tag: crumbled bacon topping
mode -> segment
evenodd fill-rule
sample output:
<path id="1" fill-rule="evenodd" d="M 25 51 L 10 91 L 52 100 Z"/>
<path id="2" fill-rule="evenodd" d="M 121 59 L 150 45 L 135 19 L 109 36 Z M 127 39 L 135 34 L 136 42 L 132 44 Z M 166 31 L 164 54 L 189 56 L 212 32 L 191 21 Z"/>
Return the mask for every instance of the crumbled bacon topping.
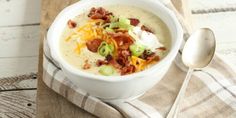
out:
<path id="1" fill-rule="evenodd" d="M 148 53 L 148 51 L 146 49 L 140 57 L 141 58 L 145 60 L 147 60 L 147 57 L 151 55 L 155 55 L 155 53 L 154 52 Z"/>
<path id="2" fill-rule="evenodd" d="M 124 49 L 128 49 L 131 44 L 133 44 L 133 41 L 131 36 L 126 32 L 126 33 L 119 32 L 117 33 L 111 33 L 111 35 L 116 42 L 119 47 L 119 48 Z"/>
<path id="3" fill-rule="evenodd" d="M 155 61 L 159 61 L 160 59 L 160 57 L 158 55 L 154 54 L 150 55 L 146 58 L 147 63 L 150 63 L 154 61 L 155 59 Z"/>
<path id="4" fill-rule="evenodd" d="M 119 63 L 122 67 L 129 65 L 130 61 L 129 60 L 129 56 L 131 56 L 131 52 L 127 49 L 119 49 L 117 55 L 118 53 L 118 56 L 116 60 L 118 64 Z"/>
<path id="5" fill-rule="evenodd" d="M 116 60 L 118 64 L 122 66 L 123 67 L 127 65 L 128 59 L 127 61 L 125 57 L 118 57 Z"/>
<path id="6" fill-rule="evenodd" d="M 92 19 L 101 19 L 107 21 L 111 20 L 110 19 L 110 16 L 113 14 L 111 12 L 107 11 L 103 8 L 102 7 L 96 8 L 92 7 L 94 8 L 91 8 L 90 13 L 89 12 L 88 17 L 90 17 Z"/>
<path id="7" fill-rule="evenodd" d="M 106 61 L 109 61 L 113 59 L 113 58 L 110 54 L 106 56 Z"/>
<path id="8" fill-rule="evenodd" d="M 117 69 L 121 69 L 123 67 L 114 59 L 113 59 L 109 61 L 109 64 L 116 68 Z"/>
<path id="9" fill-rule="evenodd" d="M 85 65 L 84 63 L 83 69 L 86 69 L 84 70 L 89 69 L 91 68 L 91 64 L 88 63 L 88 60 L 85 60 Z"/>
<path id="10" fill-rule="evenodd" d="M 102 42 L 102 40 L 100 39 L 96 39 L 86 42 L 86 45 L 89 51 L 90 50 L 92 52 L 97 52 L 98 48 Z"/>
<path id="11" fill-rule="evenodd" d="M 155 61 L 159 61 L 160 59 L 160 57 L 153 52 L 149 53 L 148 52 L 146 49 L 140 57 L 141 58 L 147 61 L 147 63 L 149 63 L 155 60 Z"/>
<path id="12" fill-rule="evenodd" d="M 77 25 L 78 24 L 74 21 L 70 20 L 67 22 L 68 27 L 71 28 L 71 29 L 76 27 Z"/>
<path id="13" fill-rule="evenodd" d="M 136 26 L 140 23 L 139 19 L 133 18 L 129 18 L 130 22 L 131 25 Z"/>
<path id="14" fill-rule="evenodd" d="M 107 61 L 101 60 L 97 60 L 96 64 L 98 67 L 103 65 L 107 65 L 109 63 Z"/>
<path id="15" fill-rule="evenodd" d="M 130 66 L 126 66 L 121 69 L 121 75 L 123 75 L 130 74 L 135 72 L 135 66 L 133 65 L 128 65 Z"/>
<path id="16" fill-rule="evenodd" d="M 140 71 L 141 69 L 136 65 L 139 65 L 143 63 L 148 64 L 149 64 L 155 61 L 159 61 L 160 57 L 156 54 L 153 52 L 146 50 L 145 50 L 141 56 L 137 57 L 137 59 L 141 60 L 144 62 L 134 61 L 136 60 L 132 58 L 131 52 L 129 48 L 134 42 L 135 40 L 129 35 L 128 30 L 129 29 L 121 28 L 118 26 L 113 26 L 111 32 L 104 32 L 108 35 L 109 39 L 96 39 L 90 40 L 86 42 L 87 49 L 94 53 L 98 52 L 98 49 L 102 42 L 105 41 L 109 44 L 113 43 L 114 48 L 110 47 L 114 52 L 114 53 L 106 55 L 105 59 L 103 60 L 98 60 L 97 59 L 96 64 L 98 67 L 104 65 L 110 65 L 117 69 L 122 74 L 120 75 L 125 75 L 133 73 L 136 71 Z M 103 21 L 101 22 L 97 22 L 96 25 L 100 25 L 104 26 L 101 28 L 105 29 L 108 27 L 110 22 L 115 22 L 113 21 L 117 19 L 111 19 L 113 15 L 112 13 L 108 11 L 101 7 L 97 7 L 99 8 L 92 8 L 87 16 L 91 19 L 100 19 Z M 129 18 L 130 21 L 130 25 L 137 26 L 140 24 L 140 20 L 136 18 Z M 148 32 L 153 33 L 153 31 L 144 25 L 140 25 L 142 30 Z M 86 59 L 83 69 L 89 69 L 91 65 L 90 65 Z M 76 22 L 75 24 L 71 21 L 69 21 L 68 24 L 69 27 L 76 27 Z M 161 48 L 157 48 L 157 50 L 166 50 L 166 48 L 164 47 L 159 47 Z M 108 40 L 112 39 L 112 41 Z"/>
<path id="17" fill-rule="evenodd" d="M 144 25 L 142 25 L 141 28 L 141 30 L 146 31 L 152 33 L 153 33 L 153 31 Z"/>

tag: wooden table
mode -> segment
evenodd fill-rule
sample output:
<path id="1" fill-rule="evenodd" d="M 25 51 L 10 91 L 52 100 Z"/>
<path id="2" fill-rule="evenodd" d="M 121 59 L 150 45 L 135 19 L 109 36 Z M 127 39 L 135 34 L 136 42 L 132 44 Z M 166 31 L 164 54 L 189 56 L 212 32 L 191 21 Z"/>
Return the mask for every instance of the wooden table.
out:
<path id="1" fill-rule="evenodd" d="M 95 117 L 85 111 L 77 107 L 71 103 L 69 102 L 61 96 L 54 92 L 45 85 L 42 80 L 43 70 L 42 66 L 43 48 L 43 38 L 45 34 L 46 30 L 54 19 L 57 14 L 65 7 L 79 0 L 42 0 L 41 21 L 41 34 L 40 47 L 39 72 L 38 87 L 37 92 L 38 90 L 37 97 L 37 117 L 40 118 L 68 118 L 83 117 L 90 118 Z M 181 6 L 181 0 L 173 0 L 174 2 L 175 3 L 179 5 L 179 8 L 184 7 L 183 4 Z M 185 11 L 179 9 L 183 14 Z"/>

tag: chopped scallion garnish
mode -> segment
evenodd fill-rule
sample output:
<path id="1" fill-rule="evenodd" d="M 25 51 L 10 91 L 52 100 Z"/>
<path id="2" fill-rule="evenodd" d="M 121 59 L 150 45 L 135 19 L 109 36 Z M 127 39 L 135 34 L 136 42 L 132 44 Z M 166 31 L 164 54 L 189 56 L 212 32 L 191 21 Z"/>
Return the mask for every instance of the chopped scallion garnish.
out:
<path id="1" fill-rule="evenodd" d="M 100 67 L 99 72 L 101 74 L 107 76 L 113 75 L 115 71 L 115 70 L 112 66 L 106 65 L 104 65 Z"/>
<path id="2" fill-rule="evenodd" d="M 105 57 L 110 54 L 111 56 L 113 54 L 114 50 L 114 46 L 111 44 L 109 44 L 104 41 L 104 42 L 101 43 L 98 49 L 98 52 L 100 55 Z"/>
<path id="3" fill-rule="evenodd" d="M 146 46 L 136 44 L 132 44 L 129 48 L 133 56 L 137 56 L 137 57 L 141 55 L 142 55 L 143 51 L 144 53 L 145 47 Z"/>

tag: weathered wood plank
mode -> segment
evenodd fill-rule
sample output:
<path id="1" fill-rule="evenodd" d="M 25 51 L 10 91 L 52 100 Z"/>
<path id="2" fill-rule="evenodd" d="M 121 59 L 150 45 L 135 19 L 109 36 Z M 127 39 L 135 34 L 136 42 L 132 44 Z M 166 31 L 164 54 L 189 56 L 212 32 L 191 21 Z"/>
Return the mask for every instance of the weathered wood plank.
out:
<path id="1" fill-rule="evenodd" d="M 4 58 L 0 59 L 0 78 L 5 77 L 12 76 L 21 75 L 33 72 L 36 73 L 37 71 L 38 58 L 37 56 L 33 56 L 33 57 L 14 58 Z"/>
<path id="2" fill-rule="evenodd" d="M 5 26 L 19 25 L 28 24 L 32 24 L 39 23 L 40 17 L 40 1 L 42 0 L 0 0 L 0 15 L 5 17 L 1 17 L 0 22 L 0 27 Z"/>
<path id="3" fill-rule="evenodd" d="M 36 90 L 25 90 L 23 91 L 16 91 L 0 92 L 0 118 L 31 118 L 35 117 L 36 113 L 36 105 L 35 101 L 36 95 Z"/>
<path id="4" fill-rule="evenodd" d="M 234 0 L 222 0 L 224 1 L 220 0 L 213 0 L 215 1 L 209 0 L 191 0 L 191 4 L 189 4 L 189 6 L 192 10 L 197 11 L 195 10 L 200 10 L 200 9 L 204 10 L 216 8 L 223 8 L 236 7 L 236 1 Z"/>
<path id="5" fill-rule="evenodd" d="M 36 88 L 37 80 L 34 76 L 36 74 L 21 75 L 32 72 L 37 73 L 38 53 L 39 37 L 40 4 L 40 0 L 0 0 L 0 12 L 1 16 L 0 23 L 0 82 L 0 118 L 30 118 L 35 117 L 36 105 L 35 101 L 36 97 Z M 11 77 L 16 76 L 18 77 Z"/>
<path id="6" fill-rule="evenodd" d="M 37 26 L 33 26 L 11 27 L 0 27 L 0 51 L 1 49 L 0 55 L 0 59 L 3 58 L 8 58 L 21 57 L 34 56 L 38 56 L 38 50 L 40 34 L 40 30 L 39 25 L 35 25 Z"/>
<path id="7" fill-rule="evenodd" d="M 3 91 L 10 91 L 17 90 L 32 89 L 36 89 L 37 87 L 37 74 L 33 73 L 32 73 L 27 75 L 28 74 L 18 76 L 14 76 L 10 77 L 0 78 L 0 92 Z"/>

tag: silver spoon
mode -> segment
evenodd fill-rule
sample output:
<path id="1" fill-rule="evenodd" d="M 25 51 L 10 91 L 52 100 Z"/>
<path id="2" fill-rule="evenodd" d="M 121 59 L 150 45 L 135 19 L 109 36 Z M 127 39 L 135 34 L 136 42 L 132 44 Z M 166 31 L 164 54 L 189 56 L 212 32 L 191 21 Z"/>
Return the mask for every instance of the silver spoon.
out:
<path id="1" fill-rule="evenodd" d="M 210 29 L 206 28 L 202 28 L 193 33 L 187 41 L 184 47 L 182 54 L 182 60 L 185 65 L 190 68 L 189 69 L 188 72 L 184 81 L 177 97 L 170 111 L 167 116 L 167 118 L 177 118 L 177 116 L 179 112 L 179 108 L 182 100 L 185 94 L 186 89 L 192 74 L 192 73 L 194 70 L 195 69 L 203 68 L 207 66 L 211 61 L 214 55 L 216 46 L 215 38 L 214 34 Z"/>

